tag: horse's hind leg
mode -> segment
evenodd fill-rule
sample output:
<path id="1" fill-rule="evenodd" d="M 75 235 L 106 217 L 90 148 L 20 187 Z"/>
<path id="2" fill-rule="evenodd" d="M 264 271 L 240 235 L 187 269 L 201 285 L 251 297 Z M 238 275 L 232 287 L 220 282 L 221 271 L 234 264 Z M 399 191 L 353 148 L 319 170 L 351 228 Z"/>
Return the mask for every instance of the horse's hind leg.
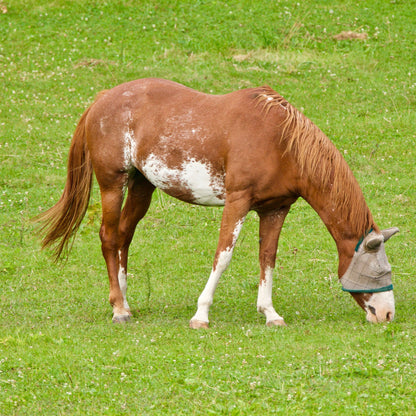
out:
<path id="1" fill-rule="evenodd" d="M 130 316 L 128 311 L 124 308 L 124 301 L 122 293 L 120 289 L 118 278 L 119 268 L 119 237 L 118 237 L 121 213 L 121 209 L 124 197 L 124 187 L 127 179 L 126 175 L 122 175 L 112 182 L 111 186 L 104 186 L 100 184 L 102 204 L 102 223 L 100 233 L 102 251 L 106 264 L 108 273 L 110 290 L 109 297 L 109 301 L 113 308 L 113 321 L 118 322 L 122 322 L 128 320 Z"/>
<path id="2" fill-rule="evenodd" d="M 128 193 L 125 204 L 122 211 L 119 226 L 118 239 L 119 237 L 118 254 L 119 265 L 118 274 L 118 280 L 123 299 L 123 306 L 130 314 L 130 308 L 127 301 L 127 272 L 128 252 L 137 224 L 145 215 L 149 207 L 154 189 L 154 186 L 144 178 L 141 174 L 136 171 L 130 178 L 128 184 Z"/>
<path id="3" fill-rule="evenodd" d="M 103 215 L 100 233 L 103 254 L 107 267 L 110 288 L 109 301 L 113 308 L 113 322 L 119 323 L 129 320 L 131 313 L 126 299 L 127 281 L 127 252 L 134 233 L 135 228 L 138 222 L 145 214 L 149 206 L 154 187 L 140 174 L 136 173 L 129 175 L 125 172 L 112 180 L 104 183 L 100 183 Z M 127 185 L 129 190 L 123 211 L 121 211 L 124 197 L 124 190 Z"/>

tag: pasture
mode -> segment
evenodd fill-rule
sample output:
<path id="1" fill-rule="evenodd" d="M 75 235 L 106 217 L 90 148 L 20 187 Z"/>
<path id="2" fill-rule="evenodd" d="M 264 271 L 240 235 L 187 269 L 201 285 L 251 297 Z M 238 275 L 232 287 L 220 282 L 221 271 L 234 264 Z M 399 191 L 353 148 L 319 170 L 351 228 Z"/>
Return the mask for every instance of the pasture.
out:
<path id="1" fill-rule="evenodd" d="M 416 365 L 415 326 L 416 208 L 415 156 L 416 120 L 415 1 L 284 1 L 120 1 L 0 1 L 0 415 L 121 415 L 178 415 L 337 414 L 344 415 L 414 414 Z M 128 325 L 112 325 L 107 274 L 98 236 L 101 208 L 97 185 L 69 257 L 57 266 L 39 247 L 39 235 L 29 219 L 56 203 L 64 187 L 69 144 L 78 119 L 99 91 L 141 77 L 163 77 L 215 95 L 267 83 L 314 121 L 338 147 L 357 177 L 376 222 L 382 228 L 397 226 L 401 232 L 385 245 L 392 268 L 396 302 L 396 319 L 390 324 L 370 325 L 350 295 L 342 292 L 337 275 L 338 262 L 335 244 L 318 216 L 306 202 L 299 200 L 288 215 L 280 238 L 273 294 L 275 308 L 289 326 L 269 329 L 256 310 L 258 279 L 258 221 L 255 213 L 249 215 L 238 240 L 231 265 L 221 280 L 210 312 L 210 330 L 189 330 L 188 324 L 210 272 L 221 219 L 221 209 L 189 206 L 156 191 L 149 213 L 138 226 L 130 251 L 128 298 L 134 314 Z"/>

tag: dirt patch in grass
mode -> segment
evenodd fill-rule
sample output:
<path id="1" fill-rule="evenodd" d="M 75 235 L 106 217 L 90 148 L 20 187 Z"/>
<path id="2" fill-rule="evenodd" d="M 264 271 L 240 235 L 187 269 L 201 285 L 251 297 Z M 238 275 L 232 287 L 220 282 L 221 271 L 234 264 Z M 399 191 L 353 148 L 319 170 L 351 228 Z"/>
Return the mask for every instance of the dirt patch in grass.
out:
<path id="1" fill-rule="evenodd" d="M 342 32 L 338 34 L 333 36 L 334 39 L 339 41 L 344 40 L 364 40 L 368 38 L 368 34 L 365 32 L 344 31 L 343 31 Z"/>
<path id="2" fill-rule="evenodd" d="M 105 66 L 112 65 L 116 65 L 117 63 L 113 61 L 108 61 L 100 59 L 88 58 L 87 58 L 80 61 L 76 64 L 74 66 L 75 70 L 76 68 L 85 67 L 91 67 L 103 65 Z"/>

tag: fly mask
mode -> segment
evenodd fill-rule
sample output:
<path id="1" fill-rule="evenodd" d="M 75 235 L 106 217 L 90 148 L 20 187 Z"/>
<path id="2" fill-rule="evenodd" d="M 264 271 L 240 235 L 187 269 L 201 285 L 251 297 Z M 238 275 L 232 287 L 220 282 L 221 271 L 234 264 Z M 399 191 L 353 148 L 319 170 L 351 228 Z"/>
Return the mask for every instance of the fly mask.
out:
<path id="1" fill-rule="evenodd" d="M 344 291 L 356 293 L 369 293 L 389 291 L 393 289 L 391 274 L 391 268 L 386 255 L 383 243 L 400 230 L 394 227 L 382 231 L 378 234 L 372 231 L 367 235 L 358 243 L 352 260 L 347 270 L 340 280 Z"/>

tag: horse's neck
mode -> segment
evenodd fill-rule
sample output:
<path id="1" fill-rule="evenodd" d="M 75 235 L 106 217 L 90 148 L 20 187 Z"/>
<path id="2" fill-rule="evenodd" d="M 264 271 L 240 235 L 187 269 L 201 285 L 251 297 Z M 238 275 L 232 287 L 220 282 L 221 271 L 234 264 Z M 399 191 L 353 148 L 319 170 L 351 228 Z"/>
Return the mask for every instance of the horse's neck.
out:
<path id="1" fill-rule="evenodd" d="M 284 157 L 293 158 L 291 168 L 297 170 L 294 174 L 298 192 L 317 212 L 327 227 L 337 245 L 340 260 L 339 273 L 343 272 L 353 256 L 355 246 L 360 238 L 372 227 L 373 221 L 358 183 L 348 165 L 334 145 L 322 131 L 301 113 L 292 106 L 286 103 L 283 110 L 279 109 L 280 113 L 286 112 L 286 119 L 281 123 L 276 123 L 284 140 L 277 143 L 284 146 L 283 153 Z"/>
<path id="2" fill-rule="evenodd" d="M 337 202 L 332 200 L 323 190 L 309 183 L 304 187 L 304 192 L 301 192 L 301 196 L 311 205 L 318 214 L 326 226 L 335 241 L 337 247 L 339 258 L 339 263 L 338 274 L 341 277 L 347 269 L 354 254 L 356 244 L 363 235 L 365 231 L 361 231 L 351 220 L 355 215 L 359 215 L 363 216 L 362 223 L 372 223 L 372 219 L 371 214 L 364 200 L 360 201 L 364 205 L 364 210 L 360 210 L 347 216 L 344 209 Z M 363 198 L 360 192 L 359 198 Z"/>

